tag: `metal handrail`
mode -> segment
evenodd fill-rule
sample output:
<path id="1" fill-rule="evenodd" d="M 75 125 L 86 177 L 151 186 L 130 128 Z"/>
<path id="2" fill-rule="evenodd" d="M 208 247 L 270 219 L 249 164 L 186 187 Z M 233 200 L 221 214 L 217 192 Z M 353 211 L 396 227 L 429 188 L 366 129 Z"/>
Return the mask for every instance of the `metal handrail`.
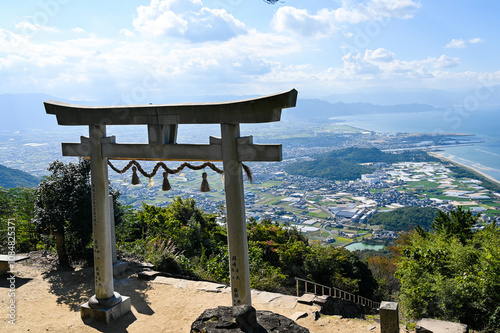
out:
<path id="1" fill-rule="evenodd" d="M 314 295 L 327 295 L 324 290 L 328 290 L 328 296 L 330 296 L 352 301 L 357 304 L 358 304 L 372 308 L 380 308 L 380 302 L 376 302 L 367 298 L 344 291 L 340 289 L 334 287 L 330 287 L 323 285 L 310 281 L 296 277 L 295 279 L 296 281 L 297 297 L 301 296 L 300 295 L 299 286 L 299 281 L 304 282 L 305 287 L 304 289 L 304 293 L 308 293 L 308 283 L 314 287 Z M 321 288 L 321 293 L 318 291 L 319 287 Z"/>

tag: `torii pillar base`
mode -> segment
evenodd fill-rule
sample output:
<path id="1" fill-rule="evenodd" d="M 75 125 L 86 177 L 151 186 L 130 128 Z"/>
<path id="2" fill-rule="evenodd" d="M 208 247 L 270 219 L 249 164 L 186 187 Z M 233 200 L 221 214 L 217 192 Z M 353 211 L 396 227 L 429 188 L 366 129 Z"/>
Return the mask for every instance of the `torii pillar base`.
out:
<path id="1" fill-rule="evenodd" d="M 80 306 L 80 312 L 82 320 L 90 319 L 98 321 L 103 323 L 108 324 L 117 319 L 121 317 L 127 313 L 131 311 L 131 304 L 130 297 L 126 296 L 121 296 L 121 301 L 117 304 L 107 308 L 93 308 L 89 306 L 89 301 L 85 303 Z"/>

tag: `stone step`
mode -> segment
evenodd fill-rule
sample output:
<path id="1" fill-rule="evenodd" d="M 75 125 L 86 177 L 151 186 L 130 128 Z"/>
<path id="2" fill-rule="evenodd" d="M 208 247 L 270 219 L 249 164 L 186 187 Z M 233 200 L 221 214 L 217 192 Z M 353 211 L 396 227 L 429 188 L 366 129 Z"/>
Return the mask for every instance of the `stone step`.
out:
<path id="1" fill-rule="evenodd" d="M 467 333 L 468 329 L 467 325 L 463 324 L 445 321 L 424 318 L 420 320 L 416 323 L 416 330 L 415 328 L 416 333 Z"/>

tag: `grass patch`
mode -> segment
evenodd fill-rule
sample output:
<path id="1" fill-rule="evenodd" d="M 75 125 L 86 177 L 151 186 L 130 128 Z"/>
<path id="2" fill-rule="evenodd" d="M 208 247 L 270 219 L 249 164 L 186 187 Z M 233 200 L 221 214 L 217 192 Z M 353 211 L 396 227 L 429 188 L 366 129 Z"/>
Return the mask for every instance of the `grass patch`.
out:
<path id="1" fill-rule="evenodd" d="M 260 186 L 265 188 L 269 188 L 273 186 L 279 186 L 284 182 L 282 181 L 267 181 L 261 184 L 260 185 Z"/>
<path id="2" fill-rule="evenodd" d="M 464 198 L 452 197 L 444 195 L 435 195 L 432 197 L 443 200 L 460 201 L 472 201 L 468 198 Z"/>
<path id="3" fill-rule="evenodd" d="M 329 216 L 325 213 L 321 211 L 322 212 L 309 212 L 308 215 L 316 218 L 327 219 L 328 217 Z"/>
<path id="4" fill-rule="evenodd" d="M 281 203 L 281 199 L 286 198 L 283 196 L 278 196 L 278 197 L 270 195 L 263 196 L 262 202 L 261 200 L 259 203 L 259 205 L 276 205 L 280 203 Z"/>
<path id="5" fill-rule="evenodd" d="M 335 245 L 336 246 L 342 246 L 350 243 L 353 242 L 353 239 L 342 237 L 335 237 L 336 240 Z"/>
<path id="6" fill-rule="evenodd" d="M 408 188 L 436 188 L 440 185 L 436 182 L 432 182 L 427 180 L 421 180 L 423 181 L 411 182 L 407 182 L 407 184 L 405 186 Z"/>

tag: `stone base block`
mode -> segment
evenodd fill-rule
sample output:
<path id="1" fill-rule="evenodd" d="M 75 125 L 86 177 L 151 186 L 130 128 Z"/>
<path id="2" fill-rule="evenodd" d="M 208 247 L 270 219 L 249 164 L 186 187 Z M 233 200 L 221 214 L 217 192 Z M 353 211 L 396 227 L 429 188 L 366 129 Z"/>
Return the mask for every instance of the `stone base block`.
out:
<path id="1" fill-rule="evenodd" d="M 400 333 L 399 323 L 398 302 L 382 302 L 380 308 L 380 315 L 381 333 Z"/>
<path id="2" fill-rule="evenodd" d="M 87 302 L 80 306 L 81 319 L 94 319 L 100 322 L 107 324 L 122 316 L 131 310 L 131 304 L 130 297 L 126 296 L 121 296 L 122 300 L 121 302 L 111 307 L 102 309 L 97 309 L 91 308 Z"/>
<path id="3" fill-rule="evenodd" d="M 6 255 L 0 255 L 0 275 L 4 275 L 8 273 L 10 270 L 10 263 L 15 263 L 19 261 L 25 260 L 30 258 L 29 256 L 13 255 L 12 256 Z"/>
<path id="4" fill-rule="evenodd" d="M 113 276 L 116 276 L 124 272 L 128 267 L 128 262 L 117 260 L 119 261 L 117 261 L 113 263 Z"/>

